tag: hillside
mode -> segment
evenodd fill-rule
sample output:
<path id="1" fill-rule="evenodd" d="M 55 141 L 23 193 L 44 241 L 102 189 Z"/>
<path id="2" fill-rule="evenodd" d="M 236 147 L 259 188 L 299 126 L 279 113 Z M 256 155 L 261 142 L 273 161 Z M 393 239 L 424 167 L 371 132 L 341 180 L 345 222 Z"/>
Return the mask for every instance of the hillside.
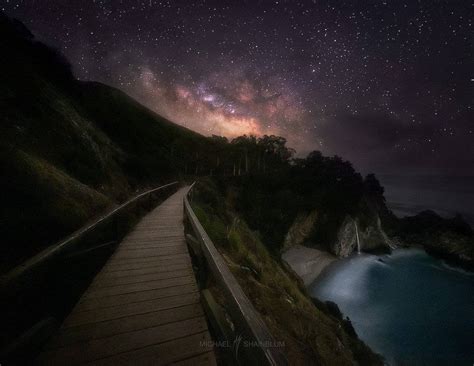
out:
<path id="1" fill-rule="evenodd" d="M 373 353 L 357 336 L 349 320 L 344 318 L 335 304 L 322 302 L 311 299 L 301 280 L 263 243 L 259 232 L 251 230 L 243 218 L 236 213 L 232 194 L 222 195 L 214 180 L 210 179 L 201 179 L 195 189 L 193 205 L 198 218 L 221 253 L 246 294 L 260 314 L 274 336 L 285 343 L 285 353 L 290 365 L 382 365 L 384 360 L 378 355 Z"/>
<path id="2" fill-rule="evenodd" d="M 0 51 L 2 55 L 0 77 L 0 150 L 1 184 L 0 233 L 2 241 L 0 248 L 0 272 L 78 228 L 91 218 L 139 190 L 166 182 L 185 172 L 190 152 L 198 150 L 204 144 L 210 144 L 207 138 L 174 124 L 150 111 L 119 90 L 99 83 L 77 81 L 72 74 L 70 65 L 57 51 L 35 40 L 34 36 L 20 23 L 0 13 Z"/>

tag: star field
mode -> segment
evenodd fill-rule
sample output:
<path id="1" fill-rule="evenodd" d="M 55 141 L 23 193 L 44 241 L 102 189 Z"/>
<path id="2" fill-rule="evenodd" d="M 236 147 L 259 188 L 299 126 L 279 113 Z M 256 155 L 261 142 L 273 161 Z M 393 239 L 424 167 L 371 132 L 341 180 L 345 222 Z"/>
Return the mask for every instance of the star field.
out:
<path id="1" fill-rule="evenodd" d="M 61 49 L 72 63 L 77 77 L 83 80 L 97 80 L 118 87 L 155 111 L 176 122 L 207 135 L 278 134 L 287 138 L 290 145 L 302 154 L 317 149 L 327 154 L 338 154 L 354 162 L 358 169 L 380 172 L 396 171 L 459 174 L 474 173 L 474 124 L 472 106 L 472 5 L 466 1 L 285 1 L 130 1 L 67 1 L 2 1 L 1 8 L 9 15 L 20 19 L 42 40 Z"/>

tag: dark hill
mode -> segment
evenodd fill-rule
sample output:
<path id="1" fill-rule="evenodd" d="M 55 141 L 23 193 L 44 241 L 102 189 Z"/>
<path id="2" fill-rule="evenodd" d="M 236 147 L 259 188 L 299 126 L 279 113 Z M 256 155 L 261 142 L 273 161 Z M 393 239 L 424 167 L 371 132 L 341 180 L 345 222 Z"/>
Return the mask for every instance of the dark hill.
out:
<path id="1" fill-rule="evenodd" d="M 70 64 L 58 51 L 36 40 L 23 24 L 0 13 L 0 139 L 1 194 L 0 225 L 0 272 L 78 228 L 91 218 L 138 190 L 164 183 L 183 173 L 191 152 L 210 142 L 207 138 L 177 125 L 150 111 L 119 90 L 99 83 L 77 81 L 72 73 Z"/>

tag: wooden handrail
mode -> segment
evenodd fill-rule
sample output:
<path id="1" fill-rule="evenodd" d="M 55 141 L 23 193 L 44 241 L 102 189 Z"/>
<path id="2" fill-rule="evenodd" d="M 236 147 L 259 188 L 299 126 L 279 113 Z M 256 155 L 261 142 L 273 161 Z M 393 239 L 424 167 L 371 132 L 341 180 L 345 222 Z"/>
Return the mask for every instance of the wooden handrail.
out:
<path id="1" fill-rule="evenodd" d="M 38 266 L 42 263 L 52 258 L 72 243 L 77 241 L 86 234 L 94 230 L 96 227 L 112 218 L 120 212 L 132 204 L 137 202 L 143 198 L 147 197 L 156 192 L 175 185 L 179 183 L 176 181 L 147 191 L 146 191 L 130 199 L 99 218 L 93 222 L 79 229 L 58 243 L 53 244 L 8 272 L 0 277 L 0 288 L 4 287 L 27 272 Z"/>
<path id="2" fill-rule="evenodd" d="M 192 191 L 194 184 L 193 183 L 184 198 L 184 211 L 195 234 L 197 239 L 200 243 L 203 253 L 209 268 L 215 278 L 227 295 L 226 300 L 228 301 L 232 311 L 231 316 L 235 316 L 240 326 L 245 330 L 253 345 L 253 350 L 256 351 L 256 357 L 255 364 L 279 365 L 287 365 L 288 362 L 285 356 L 275 345 L 277 344 L 261 317 L 249 300 L 238 283 L 236 279 L 229 269 L 223 257 L 218 251 L 202 226 L 189 203 L 188 196 Z"/>

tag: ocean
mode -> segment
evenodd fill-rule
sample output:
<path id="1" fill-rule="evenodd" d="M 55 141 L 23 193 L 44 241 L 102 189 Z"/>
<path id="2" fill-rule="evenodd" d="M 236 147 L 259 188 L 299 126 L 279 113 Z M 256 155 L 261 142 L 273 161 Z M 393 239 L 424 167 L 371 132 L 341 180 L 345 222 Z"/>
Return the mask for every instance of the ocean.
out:
<path id="1" fill-rule="evenodd" d="M 474 227 L 474 176 L 454 176 L 426 175 L 412 176 L 392 175 L 376 175 L 385 189 L 385 195 L 388 207 L 399 217 L 415 214 L 423 210 L 431 209 L 444 217 L 452 217 L 459 212 L 471 226 Z"/>
<path id="2" fill-rule="evenodd" d="M 349 317 L 359 337 L 375 351 L 384 356 L 389 365 L 473 365 L 474 359 L 474 274 L 449 266 L 439 259 L 433 258 L 420 249 L 399 249 L 388 255 L 379 256 L 366 254 L 356 255 L 333 263 L 309 288 L 311 295 L 324 301 L 329 300 L 337 303 L 344 315 Z"/>

